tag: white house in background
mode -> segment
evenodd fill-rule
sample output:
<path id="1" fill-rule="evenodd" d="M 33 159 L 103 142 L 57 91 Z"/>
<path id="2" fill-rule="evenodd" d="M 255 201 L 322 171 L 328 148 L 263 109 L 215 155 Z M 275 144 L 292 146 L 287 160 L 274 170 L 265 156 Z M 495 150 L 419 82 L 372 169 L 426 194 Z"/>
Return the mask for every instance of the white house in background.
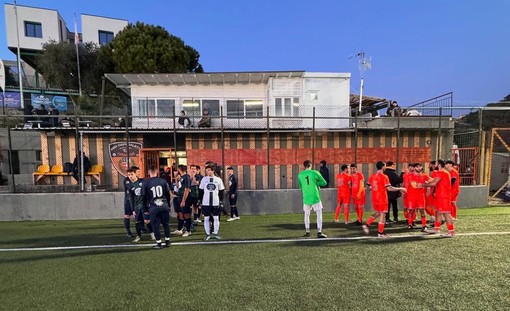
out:
<path id="1" fill-rule="evenodd" d="M 212 116 L 212 127 L 219 127 L 221 121 L 219 117 L 222 111 L 224 128 L 267 128 L 267 114 L 269 109 L 270 128 L 312 128 L 314 106 L 316 117 L 326 117 L 335 119 L 317 120 L 315 125 L 317 129 L 340 128 L 349 128 L 350 73 L 337 73 L 290 71 L 281 72 L 249 72 L 166 74 L 105 74 L 107 78 L 131 96 L 133 121 L 132 126 L 136 128 L 174 128 L 174 108 L 177 117 L 183 109 L 196 126 L 202 115 L 202 111 L 207 108 Z"/>
<path id="2" fill-rule="evenodd" d="M 51 40 L 58 42 L 67 42 L 74 43 L 74 21 L 72 16 L 68 16 L 68 25 L 58 11 L 51 9 L 33 7 L 17 5 L 19 36 L 19 43 L 22 59 L 33 66 L 33 56 L 42 50 L 42 45 Z M 82 42 L 93 42 L 99 44 L 105 44 L 112 40 L 114 36 L 128 24 L 127 20 L 112 18 L 95 16 L 86 14 L 81 14 L 81 23 L 82 33 L 78 33 Z M 4 4 L 7 45 L 10 50 L 15 54 L 18 45 L 17 36 L 15 8 L 13 4 Z"/>

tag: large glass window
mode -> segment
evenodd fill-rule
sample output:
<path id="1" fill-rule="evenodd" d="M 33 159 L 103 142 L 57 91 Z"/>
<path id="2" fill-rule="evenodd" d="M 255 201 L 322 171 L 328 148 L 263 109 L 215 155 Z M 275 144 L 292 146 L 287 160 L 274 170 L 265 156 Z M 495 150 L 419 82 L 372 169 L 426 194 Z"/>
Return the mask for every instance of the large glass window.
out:
<path id="1" fill-rule="evenodd" d="M 25 29 L 25 36 L 28 37 L 42 38 L 42 25 L 41 23 L 25 21 L 24 23 Z"/>
<path id="2" fill-rule="evenodd" d="M 201 100 L 183 100 L 183 109 L 188 116 L 201 117 L 204 109 L 208 109 L 209 115 L 214 116 L 220 116 L 220 109 L 219 100 L 209 100 L 203 99 Z"/>
<path id="3" fill-rule="evenodd" d="M 227 100 L 226 105 L 226 112 L 227 118 L 243 118 L 244 116 L 244 101 L 242 100 Z"/>
<path id="4" fill-rule="evenodd" d="M 299 117 L 299 97 L 294 97 L 292 98 L 275 98 L 275 115 L 278 116 Z"/>
<path id="5" fill-rule="evenodd" d="M 158 99 L 156 103 L 157 107 L 157 116 L 161 117 L 164 116 L 169 117 L 173 116 L 175 103 L 175 100 L 163 99 Z M 176 114 L 178 115 L 177 111 Z"/>
<path id="6" fill-rule="evenodd" d="M 184 100 L 182 106 L 183 109 L 188 117 L 200 117 L 202 114 L 199 100 Z"/>
<path id="7" fill-rule="evenodd" d="M 263 115 L 263 101 L 261 100 L 245 100 L 246 117 L 257 118 L 261 118 Z"/>
<path id="8" fill-rule="evenodd" d="M 112 41 L 114 36 L 113 32 L 99 30 L 99 44 L 101 45 L 105 45 Z"/>

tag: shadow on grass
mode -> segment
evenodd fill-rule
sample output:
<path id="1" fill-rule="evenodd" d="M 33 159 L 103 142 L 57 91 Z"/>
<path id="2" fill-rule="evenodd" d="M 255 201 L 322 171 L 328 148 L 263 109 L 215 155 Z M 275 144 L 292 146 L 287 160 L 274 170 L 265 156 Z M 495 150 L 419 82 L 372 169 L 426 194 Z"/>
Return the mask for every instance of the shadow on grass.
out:
<path id="1" fill-rule="evenodd" d="M 65 250 L 53 251 L 52 250 L 50 254 L 49 251 L 37 251 L 42 253 L 39 255 L 33 256 L 34 252 L 27 252 L 26 256 L 18 255 L 21 253 L 16 253 L 17 255 L 10 259 L 0 259 L 0 263 L 18 263 L 31 262 L 43 260 L 62 259 L 74 258 L 99 255 L 118 254 L 141 252 L 154 251 L 149 247 L 138 247 L 136 248 L 127 248 L 105 249 L 83 250 Z"/>

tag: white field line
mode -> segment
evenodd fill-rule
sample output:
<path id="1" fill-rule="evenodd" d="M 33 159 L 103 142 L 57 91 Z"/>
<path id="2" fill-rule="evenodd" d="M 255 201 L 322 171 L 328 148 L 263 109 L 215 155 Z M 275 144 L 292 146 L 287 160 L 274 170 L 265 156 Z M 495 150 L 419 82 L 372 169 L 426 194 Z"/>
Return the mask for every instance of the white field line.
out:
<path id="1" fill-rule="evenodd" d="M 206 242 L 202 241 L 176 242 L 172 242 L 170 246 L 210 245 L 244 244 L 281 243 L 302 243 L 311 242 L 334 241 L 350 241 L 374 239 L 375 240 L 384 240 L 414 238 L 422 238 L 426 239 L 437 238 L 443 238 L 439 235 L 428 234 L 418 235 L 411 235 L 391 235 L 390 237 L 382 239 L 374 236 L 342 237 L 320 238 L 306 238 L 284 239 L 264 239 L 242 240 L 219 240 Z M 68 250 L 99 249 L 132 248 L 146 248 L 154 246 L 154 243 L 148 243 L 144 244 L 124 244 L 102 245 L 67 246 L 65 247 L 43 247 L 21 248 L 14 248 L 0 249 L 0 252 L 11 252 L 34 251 Z M 510 232 L 474 232 L 472 233 L 456 233 L 456 237 L 463 236 L 505 235 L 510 234 Z"/>

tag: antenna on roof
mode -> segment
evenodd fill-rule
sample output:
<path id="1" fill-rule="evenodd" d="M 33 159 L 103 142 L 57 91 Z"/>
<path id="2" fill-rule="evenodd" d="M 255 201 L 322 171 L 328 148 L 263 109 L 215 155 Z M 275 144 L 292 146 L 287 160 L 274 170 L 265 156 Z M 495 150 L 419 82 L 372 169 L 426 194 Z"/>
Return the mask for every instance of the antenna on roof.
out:
<path id="1" fill-rule="evenodd" d="M 359 63 L 359 68 L 361 80 L 360 91 L 359 105 L 358 112 L 361 112 L 362 105 L 362 101 L 364 82 L 364 72 L 371 69 L 371 57 L 367 60 L 366 56 L 364 51 L 360 51 L 354 55 L 350 56 L 349 59 L 355 58 L 356 57 L 358 59 Z"/>

